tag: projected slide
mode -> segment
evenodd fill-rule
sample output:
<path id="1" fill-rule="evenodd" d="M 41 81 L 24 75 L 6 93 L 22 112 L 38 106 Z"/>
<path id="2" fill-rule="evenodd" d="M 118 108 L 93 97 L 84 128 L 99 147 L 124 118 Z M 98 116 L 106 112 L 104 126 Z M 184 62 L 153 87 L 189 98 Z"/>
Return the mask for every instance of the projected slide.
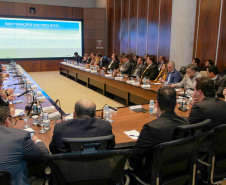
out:
<path id="1" fill-rule="evenodd" d="M 81 21 L 48 20 L 38 19 L 7 18 L 0 17 L 0 59 L 8 59 L 31 58 L 46 58 L 69 57 L 73 57 L 76 50 L 82 56 L 82 25 Z"/>

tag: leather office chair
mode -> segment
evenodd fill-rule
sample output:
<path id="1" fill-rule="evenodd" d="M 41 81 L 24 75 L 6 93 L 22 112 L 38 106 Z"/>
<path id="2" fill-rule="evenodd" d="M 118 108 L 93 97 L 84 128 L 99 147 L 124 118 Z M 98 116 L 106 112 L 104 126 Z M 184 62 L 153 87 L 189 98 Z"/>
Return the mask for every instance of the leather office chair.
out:
<path id="1" fill-rule="evenodd" d="M 192 136 L 172 141 L 159 144 L 154 147 L 153 152 L 153 158 L 151 166 L 151 172 L 150 181 L 150 185 L 195 185 L 196 179 L 196 168 L 198 149 L 200 141 L 209 136 L 212 135 L 213 131 L 209 131 L 202 133 L 196 134 Z M 143 184 L 147 185 L 147 183 L 143 183 L 139 178 L 137 178 L 135 174 L 135 178 L 138 180 L 139 184 Z"/>
<path id="2" fill-rule="evenodd" d="M 91 151 L 89 150 L 80 151 L 72 153 L 68 153 L 52 155 L 48 155 L 44 157 L 44 159 L 50 167 L 52 172 L 53 182 L 54 185 L 75 185 L 73 184 L 80 185 L 109 185 L 115 184 L 119 185 L 124 184 L 124 167 L 128 157 L 131 155 L 132 151 L 131 149 L 127 150 L 95 150 L 95 149 Z"/>
<path id="3" fill-rule="evenodd" d="M 196 133 L 205 131 L 205 128 L 211 123 L 211 119 L 207 119 L 199 123 L 195 124 L 187 125 L 183 125 L 176 127 L 175 131 L 174 129 L 173 137 L 174 139 L 178 139 L 183 138 L 194 135 Z"/>
<path id="4" fill-rule="evenodd" d="M 88 150 L 98 150 L 109 149 L 113 149 L 115 144 L 114 139 L 115 141 L 115 136 L 113 135 L 107 135 L 109 136 L 104 136 L 88 138 L 62 138 L 62 142 L 65 144 L 67 152 L 72 152 Z"/>
<path id="5" fill-rule="evenodd" d="M 180 69 L 181 78 L 182 80 L 185 75 L 186 73 L 186 66 L 182 66 Z"/>
<path id="6" fill-rule="evenodd" d="M 207 179 L 206 180 L 210 182 L 212 183 L 210 184 L 218 184 L 222 182 L 226 177 L 226 124 L 218 126 L 214 129 L 214 133 L 212 137 L 210 148 L 208 154 L 209 154 L 208 158 L 208 162 L 203 161 L 199 160 L 199 164 L 202 168 L 201 169 L 203 174 L 208 174 L 206 175 Z"/>
<path id="7" fill-rule="evenodd" d="M 8 172 L 4 171 L 0 171 L 0 184 L 3 185 L 11 185 L 11 174 Z"/>

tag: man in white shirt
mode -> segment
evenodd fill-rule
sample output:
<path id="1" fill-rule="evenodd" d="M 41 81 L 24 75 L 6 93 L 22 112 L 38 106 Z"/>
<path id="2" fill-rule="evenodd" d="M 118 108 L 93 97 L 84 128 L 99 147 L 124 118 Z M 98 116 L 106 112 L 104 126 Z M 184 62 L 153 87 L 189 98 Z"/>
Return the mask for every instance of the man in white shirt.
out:
<path id="1" fill-rule="evenodd" d="M 186 74 L 182 81 L 180 83 L 172 84 L 171 87 L 185 88 L 188 89 L 194 89 L 195 85 L 195 79 L 199 77 L 202 77 L 202 75 L 197 71 L 198 69 L 196 65 L 194 64 L 189 64 L 186 68 Z"/>

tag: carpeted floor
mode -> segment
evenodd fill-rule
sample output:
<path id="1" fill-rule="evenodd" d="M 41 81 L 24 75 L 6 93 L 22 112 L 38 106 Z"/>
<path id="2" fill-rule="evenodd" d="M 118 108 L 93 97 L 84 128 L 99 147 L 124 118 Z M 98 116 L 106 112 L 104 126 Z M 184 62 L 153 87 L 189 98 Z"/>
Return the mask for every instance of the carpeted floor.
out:
<path id="1" fill-rule="evenodd" d="M 96 103 L 97 109 L 102 109 L 102 108 L 106 103 L 111 106 L 114 107 L 122 107 L 123 105 L 96 92 L 72 80 L 61 75 L 60 75 L 59 71 L 49 71 L 47 72 L 32 72 L 28 73 L 34 80 L 50 97 L 54 102 L 57 99 L 59 99 L 61 103 L 62 109 L 65 113 L 72 113 L 74 109 L 74 105 L 76 101 L 82 98 L 89 98 Z"/>

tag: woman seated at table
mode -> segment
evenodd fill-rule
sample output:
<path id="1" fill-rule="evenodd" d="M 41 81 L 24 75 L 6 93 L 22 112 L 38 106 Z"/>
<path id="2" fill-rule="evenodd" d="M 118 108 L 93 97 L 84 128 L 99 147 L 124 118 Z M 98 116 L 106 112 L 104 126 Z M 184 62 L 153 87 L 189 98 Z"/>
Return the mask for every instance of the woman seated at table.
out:
<path id="1" fill-rule="evenodd" d="M 167 71 L 166 64 L 163 64 L 160 72 L 159 73 L 159 74 L 155 80 L 153 81 L 160 83 L 164 82 L 167 76 Z"/>

